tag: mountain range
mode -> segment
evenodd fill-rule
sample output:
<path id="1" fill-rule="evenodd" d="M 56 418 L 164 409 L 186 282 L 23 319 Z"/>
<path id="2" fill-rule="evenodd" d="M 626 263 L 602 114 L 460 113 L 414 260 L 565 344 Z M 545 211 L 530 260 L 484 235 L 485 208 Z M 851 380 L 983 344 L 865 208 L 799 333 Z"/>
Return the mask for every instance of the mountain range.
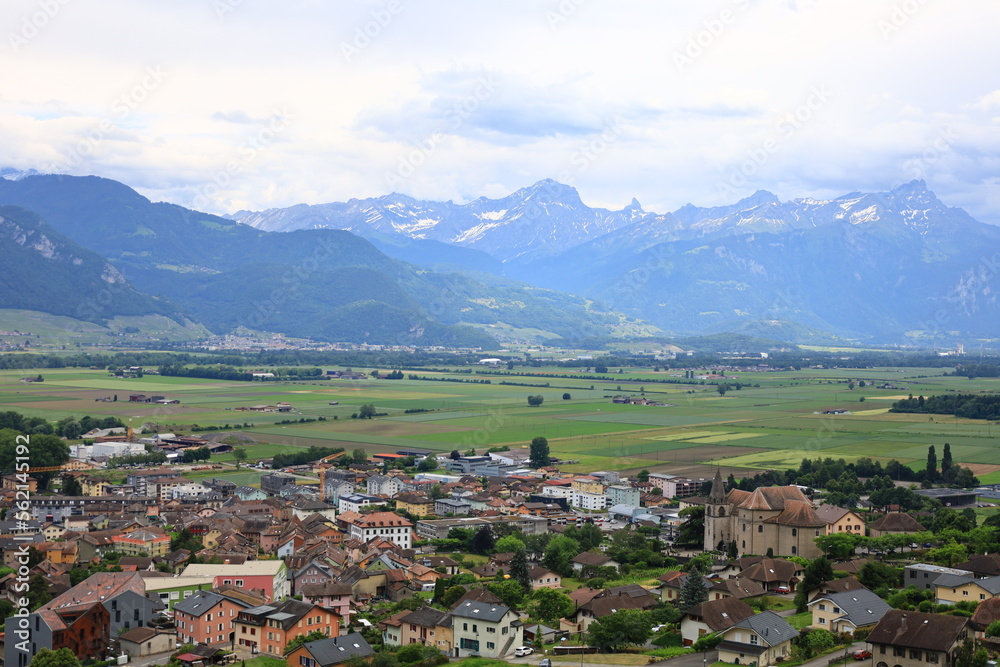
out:
<path id="1" fill-rule="evenodd" d="M 826 342 L 832 338 L 886 342 L 925 342 L 965 337 L 992 337 L 1000 321 L 993 254 L 1000 246 L 1000 230 L 941 202 L 922 181 L 913 181 L 886 192 L 854 192 L 829 200 L 804 198 L 783 202 L 771 192 L 759 191 L 731 205 L 709 208 L 687 205 L 671 213 L 645 212 L 636 199 L 619 211 L 587 207 L 572 188 L 547 179 L 500 199 L 481 198 L 466 204 L 421 201 L 397 194 L 343 203 L 236 213 L 231 219 L 265 230 L 341 228 L 363 236 L 437 242 L 488 254 L 500 263 L 478 267 L 543 287 L 581 295 L 673 333 L 700 334 L 735 331 L 799 342 Z M 420 261 L 400 250 L 398 256 Z"/>
<path id="2" fill-rule="evenodd" d="M 220 334 L 241 327 L 325 340 L 407 345 L 440 345 L 494 348 L 505 339 L 581 337 L 582 333 L 599 336 L 644 335 L 657 330 L 580 297 L 539 288 L 485 272 L 478 275 L 423 268 L 386 255 L 368 241 L 346 231 L 322 229 L 286 233 L 266 232 L 220 217 L 165 203 L 153 203 L 122 183 L 95 177 L 27 175 L 16 179 L 0 178 L 0 204 L 20 207 L 22 219 L 44 220 L 53 237 L 73 244 L 77 256 L 105 258 L 134 293 L 131 310 L 163 311 L 161 302 L 175 304 L 176 316 L 189 318 Z M 31 300 L 34 310 L 53 312 L 48 294 L 66 294 L 68 301 L 94 299 L 102 293 L 83 277 L 71 254 L 63 254 L 59 273 L 43 262 L 20 261 L 23 279 L 36 287 Z M 446 260 L 456 254 L 473 259 L 480 253 L 439 244 L 438 259 Z M 0 293 L 0 308 L 27 308 L 22 297 Z M 101 316 L 114 315 L 127 305 L 112 303 Z M 420 243 L 395 243 L 419 249 Z"/>
<path id="3" fill-rule="evenodd" d="M 19 277 L 0 288 L 0 305 L 100 321 L 119 315 L 158 314 L 223 333 L 242 326 L 323 340 L 397 344 L 493 347 L 503 341 L 701 335 L 730 332 L 799 343 L 907 343 L 992 337 L 1000 324 L 995 254 L 1000 245 L 1000 228 L 978 222 L 962 210 L 946 206 L 919 180 L 886 192 L 852 193 L 828 200 L 806 198 L 784 201 L 763 190 L 730 205 L 710 208 L 687 205 L 669 213 L 646 212 L 636 200 L 620 210 L 587 207 L 574 188 L 548 179 L 499 199 L 480 198 L 465 204 L 417 200 L 400 194 L 335 203 L 218 216 L 149 200 L 122 183 L 101 178 L 47 175 L 0 169 L 0 249 Z M 102 307 L 81 310 L 99 298 Z"/>

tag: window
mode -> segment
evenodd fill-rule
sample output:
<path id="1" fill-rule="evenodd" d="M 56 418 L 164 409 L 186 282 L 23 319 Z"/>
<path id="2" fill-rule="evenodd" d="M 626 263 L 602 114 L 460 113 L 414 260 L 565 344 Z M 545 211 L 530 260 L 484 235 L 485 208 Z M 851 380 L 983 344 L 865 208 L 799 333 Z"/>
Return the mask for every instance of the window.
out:
<path id="1" fill-rule="evenodd" d="M 495 633 L 496 631 L 497 630 L 493 627 L 487 627 L 487 632 L 490 633 Z"/>
<path id="2" fill-rule="evenodd" d="M 501 629 L 501 634 L 505 635 L 508 634 L 509 627 L 505 626 Z"/>
<path id="3" fill-rule="evenodd" d="M 820 624 L 826 624 L 826 620 L 823 618 L 817 618 L 817 623 Z"/>
<path id="4" fill-rule="evenodd" d="M 826 611 L 826 607 L 824 603 L 823 605 L 822 603 L 818 605 L 820 611 Z"/>
<path id="5" fill-rule="evenodd" d="M 749 643 L 752 645 L 758 645 L 759 643 L 759 639 L 758 635 L 752 633 L 750 634 L 749 635 Z"/>
<path id="6" fill-rule="evenodd" d="M 926 658 L 927 662 L 934 664 L 938 664 L 938 654 L 935 652 L 926 652 Z"/>
<path id="7" fill-rule="evenodd" d="M 487 648 L 490 649 L 495 649 L 495 643 L 491 642 L 487 642 Z"/>
<path id="8" fill-rule="evenodd" d="M 473 651 L 478 651 L 480 642 L 477 640 L 468 639 L 463 637 L 461 640 L 461 648 Z"/>
<path id="9" fill-rule="evenodd" d="M 762 533 L 763 531 L 763 527 L 762 525 L 758 525 L 758 533 Z"/>
<path id="10" fill-rule="evenodd" d="M 893 647 L 893 653 L 894 657 L 905 657 L 905 649 L 898 647 Z"/>
<path id="11" fill-rule="evenodd" d="M 792 536 L 795 537 L 797 536 L 797 530 L 798 529 L 794 528 L 792 530 Z"/>
<path id="12" fill-rule="evenodd" d="M 920 660 L 922 656 L 922 651 L 910 649 L 909 654 L 910 659 L 915 660 Z"/>
<path id="13" fill-rule="evenodd" d="M 910 574 L 910 578 L 913 579 L 917 578 L 916 575 L 918 574 L 914 571 L 911 571 Z"/>
<path id="14" fill-rule="evenodd" d="M 797 553 L 797 547 L 792 545 L 791 550 L 792 555 L 798 554 Z"/>
<path id="15" fill-rule="evenodd" d="M 833 607 L 833 613 L 841 613 L 841 611 L 837 606 Z"/>
<path id="16" fill-rule="evenodd" d="M 235 580 L 235 585 L 238 587 L 243 587 L 244 583 L 244 581 L 242 580 Z"/>

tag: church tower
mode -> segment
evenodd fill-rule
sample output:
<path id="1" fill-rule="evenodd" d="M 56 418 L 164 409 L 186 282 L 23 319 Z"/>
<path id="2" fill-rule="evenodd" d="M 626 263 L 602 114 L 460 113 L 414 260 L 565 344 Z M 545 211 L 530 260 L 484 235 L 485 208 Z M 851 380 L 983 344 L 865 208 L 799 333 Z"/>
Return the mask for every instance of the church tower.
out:
<path id="1" fill-rule="evenodd" d="M 720 548 L 720 543 L 724 551 L 731 539 L 731 508 L 727 500 L 724 482 L 718 469 L 717 469 L 707 501 L 705 508 L 705 534 L 703 547 L 705 551 L 714 551 Z"/>

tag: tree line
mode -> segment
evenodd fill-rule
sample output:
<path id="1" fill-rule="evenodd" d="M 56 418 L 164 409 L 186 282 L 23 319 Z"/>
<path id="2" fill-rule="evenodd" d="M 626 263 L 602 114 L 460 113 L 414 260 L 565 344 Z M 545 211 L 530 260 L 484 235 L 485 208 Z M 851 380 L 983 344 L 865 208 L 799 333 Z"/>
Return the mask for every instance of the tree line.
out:
<path id="1" fill-rule="evenodd" d="M 992 420 L 1000 419 L 1000 395 L 995 394 L 983 395 L 968 394 L 934 395 L 926 398 L 922 396 L 914 398 L 912 394 L 907 398 L 894 402 L 890 408 L 890 412 L 906 413 L 920 413 L 950 415 L 966 418 Z"/>

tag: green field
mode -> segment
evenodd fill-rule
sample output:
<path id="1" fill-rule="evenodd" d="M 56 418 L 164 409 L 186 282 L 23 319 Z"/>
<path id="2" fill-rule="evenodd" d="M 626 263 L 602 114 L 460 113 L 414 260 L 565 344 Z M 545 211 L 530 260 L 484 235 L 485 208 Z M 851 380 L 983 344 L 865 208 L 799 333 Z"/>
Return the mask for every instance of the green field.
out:
<path id="1" fill-rule="evenodd" d="M 153 422 L 163 431 L 190 432 L 194 424 L 241 431 L 259 441 L 247 449 L 252 460 L 311 446 L 362 448 L 370 452 L 393 452 L 405 447 L 441 451 L 483 449 L 492 446 L 525 447 L 536 435 L 548 438 L 553 455 L 569 461 L 566 471 L 650 469 L 684 475 L 707 476 L 719 466 L 724 473 L 796 466 L 803 457 L 897 459 L 918 468 L 923 463 L 928 445 L 949 442 L 956 461 L 970 466 L 985 481 L 1000 481 L 1000 424 L 951 417 L 887 413 L 891 402 L 907 395 L 1000 391 L 1000 378 L 943 377 L 944 369 L 884 368 L 734 373 L 727 381 L 754 385 L 719 396 L 712 384 L 658 384 L 654 380 L 679 377 L 679 373 L 638 368 L 604 375 L 604 380 L 421 372 L 425 376 L 447 379 L 490 379 L 491 384 L 416 380 L 313 380 L 302 382 L 232 382 L 148 375 L 135 379 L 115 378 L 100 370 L 45 369 L 43 384 L 19 382 L 38 371 L 5 371 L 0 374 L 0 401 L 5 409 L 55 420 L 66 416 L 111 415 L 136 423 Z M 670 406 L 614 405 L 612 395 L 643 393 Z M 179 399 L 179 406 L 127 402 L 129 395 L 143 393 Z M 285 400 L 293 406 L 292 413 L 252 412 L 237 409 L 257 405 L 272 405 Z M 368 421 L 351 417 L 368 402 L 384 415 Z M 525 398 L 535 393 L 545 397 L 541 407 L 529 407 Z M 530 384 L 551 383 L 550 387 L 499 385 L 500 380 Z M 874 389 L 870 381 L 895 383 L 896 389 Z M 869 387 L 848 389 L 847 380 L 865 380 Z M 827 408 L 850 409 L 851 414 L 823 415 Z M 542 367 L 537 371 L 573 375 L 571 370 Z M 116 396 L 118 402 L 99 402 L 94 399 Z M 296 422 L 321 417 L 326 421 Z"/>

